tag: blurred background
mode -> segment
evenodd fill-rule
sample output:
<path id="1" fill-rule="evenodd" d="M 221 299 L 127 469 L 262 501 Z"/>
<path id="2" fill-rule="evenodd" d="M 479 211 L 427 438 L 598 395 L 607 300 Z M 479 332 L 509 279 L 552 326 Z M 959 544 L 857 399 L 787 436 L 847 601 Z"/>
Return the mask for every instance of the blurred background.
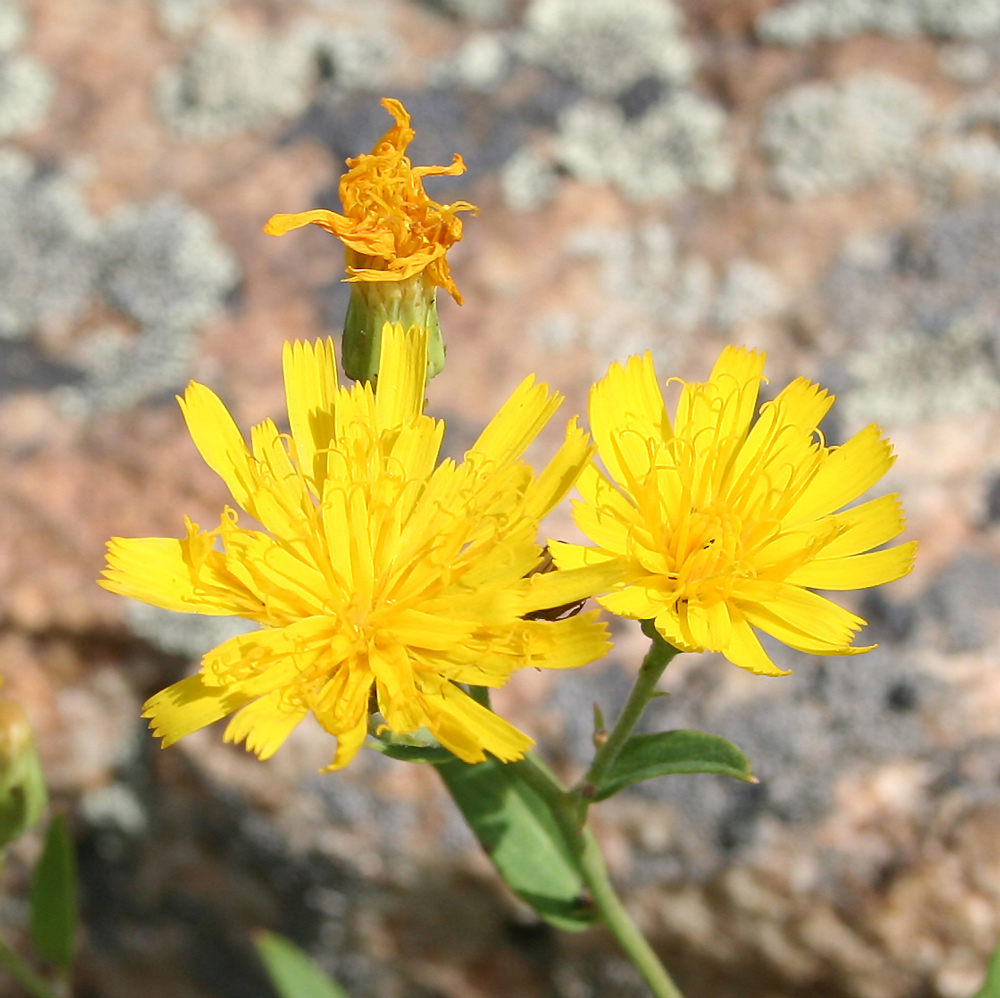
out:
<path id="1" fill-rule="evenodd" d="M 467 160 L 465 177 L 428 181 L 431 197 L 479 204 L 450 260 L 467 305 L 441 300 L 449 364 L 430 389 L 430 410 L 449 422 L 445 450 L 459 455 L 522 377 L 533 370 L 568 397 L 535 456 L 543 460 L 610 361 L 649 348 L 661 374 L 702 379 L 726 342 L 767 349 L 770 396 L 798 373 L 820 380 L 840 397 L 824 430 L 833 444 L 878 420 L 899 452 L 886 488 L 900 491 L 922 553 L 910 578 L 847 602 L 867 618 L 878 650 L 854 660 L 782 655 L 793 677 L 757 678 L 709 657 L 683 656 L 671 665 L 648 725 L 701 728 L 731 738 L 751 756 L 759 786 L 700 775 L 643 784 L 599 808 L 596 827 L 626 899 L 690 998 L 968 998 L 1000 933 L 1000 534 L 1000 2 L 986 0 L 0 0 L 0 672 L 35 724 L 54 798 L 69 812 L 78 849 L 85 934 L 75 998 L 272 998 L 248 937 L 258 926 L 284 932 L 317 956 L 354 998 L 639 998 L 645 990 L 601 932 L 562 938 L 532 918 L 500 886 L 430 771 L 364 753 L 344 773 L 320 776 L 333 740 L 305 723 L 266 765 L 205 731 L 162 753 L 139 717 L 143 698 L 192 671 L 199 654 L 234 632 L 228 622 L 166 614 L 107 594 L 94 585 L 108 536 L 182 535 L 184 514 L 208 524 L 229 496 L 193 450 L 172 395 L 192 376 L 219 391 L 242 426 L 282 411 L 281 341 L 339 331 L 346 303 L 340 243 L 316 229 L 273 240 L 259 231 L 271 213 L 335 207 L 344 158 L 366 151 L 391 123 L 378 99 L 394 95 L 413 113 L 417 164 Z M 544 755 L 570 778 L 590 756 L 591 703 L 616 713 L 644 648 L 636 628 L 619 626 L 611 658 L 571 674 L 517 676 L 498 700 L 502 712 L 537 737 Z M 11 851 L 0 910 L 0 935 L 22 940 L 24 879 L 40 848 L 34 835 Z M 574 535 L 564 513 L 551 533 Z M 22 994 L 0 973 L 0 995 Z"/>

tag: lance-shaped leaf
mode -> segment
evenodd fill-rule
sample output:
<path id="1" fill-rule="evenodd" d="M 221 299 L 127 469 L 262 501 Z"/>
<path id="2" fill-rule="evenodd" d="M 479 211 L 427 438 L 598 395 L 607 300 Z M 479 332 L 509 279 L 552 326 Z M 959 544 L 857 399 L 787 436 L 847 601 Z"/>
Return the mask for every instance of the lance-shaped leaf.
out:
<path id="1" fill-rule="evenodd" d="M 604 800 L 630 784 L 665 775 L 707 773 L 729 776 L 747 782 L 757 782 L 751 771 L 749 760 L 736 746 L 721 737 L 695 730 L 673 730 L 659 733 L 632 736 L 625 743 L 616 759 L 598 786 L 594 788 L 594 801 Z"/>
<path id="2" fill-rule="evenodd" d="M 329 978 L 309 956 L 287 938 L 270 932 L 260 932 L 254 936 L 254 946 L 280 998 L 347 998 L 345 992 Z"/>
<path id="3" fill-rule="evenodd" d="M 514 893 L 551 924 L 564 931 L 579 931 L 593 924 L 595 915 L 585 891 L 577 857 L 561 832 L 558 824 L 544 799 L 519 776 L 515 767 L 492 760 L 470 766 L 457 760 L 436 767 L 457 806 L 501 876 Z"/>
<path id="4" fill-rule="evenodd" d="M 38 955 L 44 960 L 63 970 L 70 968 L 73 962 L 76 942 L 77 917 L 76 904 L 76 869 L 73 845 L 63 817 L 57 814 L 49 824 L 42 853 L 34 871 L 29 893 L 30 911 L 30 933 Z"/>
<path id="5" fill-rule="evenodd" d="M 986 974 L 986 979 L 981 989 L 974 994 L 971 998 L 1000 998 L 1000 945 L 998 945 L 991 958 Z"/>

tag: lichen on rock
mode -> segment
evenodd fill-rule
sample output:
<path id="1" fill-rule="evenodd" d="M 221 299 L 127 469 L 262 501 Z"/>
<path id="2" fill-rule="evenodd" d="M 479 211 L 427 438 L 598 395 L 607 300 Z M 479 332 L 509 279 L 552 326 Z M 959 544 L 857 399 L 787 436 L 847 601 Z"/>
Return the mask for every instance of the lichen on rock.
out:
<path id="1" fill-rule="evenodd" d="M 856 189 L 895 169 L 912 165 L 919 141 L 929 120 L 929 107 L 920 89 L 903 80 L 884 75 L 863 74 L 841 83 L 812 82 L 775 95 L 766 105 L 759 136 L 760 145 L 771 162 L 770 180 L 778 192 L 797 199 Z"/>
<path id="2" fill-rule="evenodd" d="M 95 289 L 98 268 L 95 253 L 99 226 L 76 184 L 63 174 L 41 172 L 26 155 L 9 149 L 0 151 L 0 339 L 26 339 L 38 326 L 50 323 L 72 323 L 83 314 Z"/>
<path id="3" fill-rule="evenodd" d="M 617 105 L 587 99 L 572 106 L 559 118 L 554 158 L 563 168 L 587 183 L 613 183 L 630 202 L 642 203 L 673 198 L 693 187 L 719 193 L 728 189 L 734 181 L 735 168 L 725 135 L 727 118 L 721 107 L 688 90 L 680 90 L 657 102 L 642 117 L 631 121 Z"/>
<path id="4" fill-rule="evenodd" d="M 533 0 L 525 13 L 522 51 L 526 58 L 577 83 L 585 93 L 604 98 L 618 96 L 640 81 L 649 78 L 676 83 L 688 82 L 693 75 L 696 64 L 694 51 L 683 33 L 684 20 L 681 11 L 669 0 L 619 0 L 615 4 L 602 0 Z"/>
<path id="5" fill-rule="evenodd" d="M 308 103 L 314 72 L 313 48 L 308 41 L 294 34 L 278 39 L 262 34 L 215 25 L 199 37 L 179 64 L 167 69 L 159 81 L 156 96 L 160 114 L 171 129 L 184 137 L 208 139 L 245 131 L 258 130 L 303 112 Z"/>
<path id="6" fill-rule="evenodd" d="M 764 41 L 791 46 L 805 45 L 818 40 L 839 40 L 865 32 L 881 32 L 892 36 L 903 37 L 924 33 L 944 37 L 976 39 L 1000 33 L 1000 6 L 993 0 L 793 0 L 761 14 L 756 24 L 757 35 Z"/>

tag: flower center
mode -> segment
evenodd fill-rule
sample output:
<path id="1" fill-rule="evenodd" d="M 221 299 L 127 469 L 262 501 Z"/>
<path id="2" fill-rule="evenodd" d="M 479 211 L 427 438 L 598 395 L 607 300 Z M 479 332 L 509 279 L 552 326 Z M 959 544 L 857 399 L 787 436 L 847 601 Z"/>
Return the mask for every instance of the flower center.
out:
<path id="1" fill-rule="evenodd" d="M 713 501 L 706 508 L 692 511 L 667 538 L 667 554 L 675 569 L 670 573 L 679 599 L 694 600 L 702 602 L 729 598 L 734 582 L 748 571 L 744 561 L 742 519 L 721 502 Z"/>

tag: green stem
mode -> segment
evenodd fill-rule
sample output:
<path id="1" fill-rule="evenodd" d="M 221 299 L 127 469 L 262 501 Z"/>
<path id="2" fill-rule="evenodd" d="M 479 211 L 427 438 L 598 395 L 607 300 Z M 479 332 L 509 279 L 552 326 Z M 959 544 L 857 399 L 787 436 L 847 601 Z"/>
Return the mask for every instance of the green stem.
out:
<path id="1" fill-rule="evenodd" d="M 537 757 L 529 753 L 521 761 L 509 764 L 517 769 L 519 774 L 545 801 L 558 824 L 565 840 L 577 859 L 584 882 L 588 887 L 599 917 L 615 938 L 630 961 L 643 977 L 655 998 L 684 998 L 669 974 L 622 904 L 612 885 L 597 842 L 589 828 L 580 826 L 573 796 Z"/>
<path id="2" fill-rule="evenodd" d="M 583 847 L 580 857 L 582 871 L 602 921 L 615 938 L 626 955 L 642 976 L 656 998 L 683 998 L 682 994 L 650 945 L 623 905 L 612 885 L 597 842 L 589 828 L 584 827 L 581 833 Z"/>
<path id="3" fill-rule="evenodd" d="M 654 628 L 652 621 L 642 621 L 643 632 L 652 639 L 652 643 L 642 663 L 635 683 L 620 717 L 604 743 L 599 747 L 589 769 L 574 791 L 582 802 L 581 817 L 585 817 L 586 809 L 596 790 L 614 763 L 655 691 L 655 687 L 669 662 L 678 654 L 679 650 L 665 641 Z"/>
<path id="4" fill-rule="evenodd" d="M 34 998 L 59 998 L 45 981 L 26 964 L 4 943 L 0 940 L 0 963 L 18 983 L 22 985 Z"/>

